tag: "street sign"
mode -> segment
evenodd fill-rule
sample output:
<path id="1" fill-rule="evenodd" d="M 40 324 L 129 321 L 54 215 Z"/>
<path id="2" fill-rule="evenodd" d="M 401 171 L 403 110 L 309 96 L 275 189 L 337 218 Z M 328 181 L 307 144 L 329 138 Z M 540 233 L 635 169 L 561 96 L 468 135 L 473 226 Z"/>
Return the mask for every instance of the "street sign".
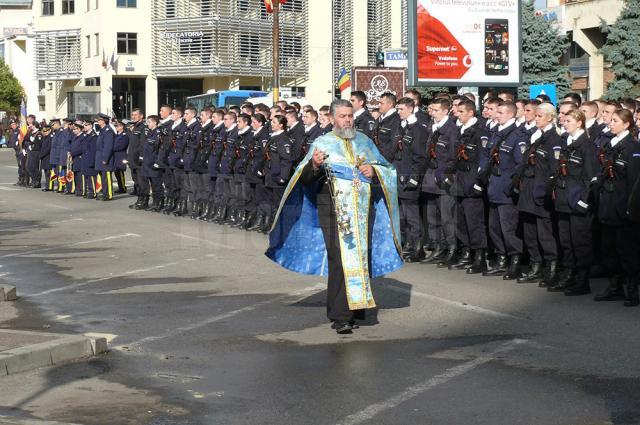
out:
<path id="1" fill-rule="evenodd" d="M 406 49 L 394 49 L 392 50 L 385 50 L 384 55 L 384 66 L 394 68 L 408 68 L 408 57 Z"/>
<path id="2" fill-rule="evenodd" d="M 545 84 L 541 85 L 530 85 L 530 99 L 534 99 L 540 95 L 547 95 L 550 99 L 554 106 L 557 106 L 557 89 L 555 84 Z"/>

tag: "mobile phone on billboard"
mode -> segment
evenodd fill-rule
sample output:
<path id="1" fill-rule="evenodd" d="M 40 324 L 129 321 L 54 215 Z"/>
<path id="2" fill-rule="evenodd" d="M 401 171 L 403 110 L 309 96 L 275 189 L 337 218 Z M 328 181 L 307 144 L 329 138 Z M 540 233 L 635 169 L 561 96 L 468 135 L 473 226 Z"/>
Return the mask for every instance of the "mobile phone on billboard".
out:
<path id="1" fill-rule="evenodd" d="M 509 23 L 507 19 L 485 19 L 485 75 L 509 75 Z"/>

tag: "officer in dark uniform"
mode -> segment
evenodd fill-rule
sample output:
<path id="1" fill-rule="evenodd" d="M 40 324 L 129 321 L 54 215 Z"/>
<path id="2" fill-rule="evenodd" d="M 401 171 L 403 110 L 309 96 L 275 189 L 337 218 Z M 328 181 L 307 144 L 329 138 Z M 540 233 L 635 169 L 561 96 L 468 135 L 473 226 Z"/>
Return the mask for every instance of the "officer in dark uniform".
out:
<path id="1" fill-rule="evenodd" d="M 217 110 L 212 114 L 212 119 L 214 126 L 211 137 L 211 142 L 212 146 L 209 161 L 209 175 L 211 179 L 209 198 L 213 205 L 210 216 L 206 218 L 208 222 L 218 222 L 223 213 L 224 206 L 222 201 L 223 189 L 222 178 L 218 183 L 218 171 L 220 159 L 224 148 L 223 140 L 225 135 L 224 114 L 223 110 Z"/>
<path id="2" fill-rule="evenodd" d="M 484 271 L 487 243 L 485 223 L 485 208 L 483 200 L 484 186 L 481 181 L 480 164 L 484 146 L 488 142 L 489 134 L 476 117 L 476 108 L 474 103 L 464 97 L 457 105 L 457 114 L 461 124 L 459 135 L 454 147 L 456 157 L 454 165 L 445 172 L 445 182 L 451 182 L 450 194 L 455 197 L 457 208 L 456 232 L 462 248 L 460 257 L 456 263 L 450 265 L 449 269 L 467 269 L 467 273 L 474 274 Z M 471 254 L 472 250 L 474 254 L 473 261 Z"/>
<path id="3" fill-rule="evenodd" d="M 141 167 L 141 163 L 139 159 L 142 154 L 143 145 L 145 141 L 145 132 L 144 113 L 138 108 L 134 108 L 131 113 L 131 122 L 129 128 L 129 145 L 127 151 L 127 164 L 131 172 L 131 176 L 134 184 L 131 194 L 138 197 L 135 203 L 129 206 L 133 208 L 141 202 L 143 196 L 148 196 L 148 193 L 142 193 L 139 189 L 141 176 L 139 175 Z"/>
<path id="4" fill-rule="evenodd" d="M 114 149 L 115 135 L 113 130 L 109 124 L 110 119 L 108 115 L 101 113 L 97 115 L 97 122 L 100 128 L 96 143 L 95 169 L 98 173 L 98 181 L 101 193 L 97 195 L 97 200 L 108 201 L 112 200 L 113 194 L 113 190 L 111 174 L 114 168 Z"/>
<path id="5" fill-rule="evenodd" d="M 40 163 L 39 168 L 43 171 L 44 175 L 44 188 L 41 190 L 44 192 L 52 191 L 54 183 L 52 179 L 52 174 L 50 162 L 50 156 L 52 136 L 52 130 L 51 123 L 49 123 L 42 127 L 42 131 L 43 139 L 39 155 L 39 159 Z"/>
<path id="6" fill-rule="evenodd" d="M 183 118 L 184 109 L 180 107 L 174 107 L 171 114 L 173 122 L 171 129 L 171 147 L 168 157 L 168 167 L 164 173 L 169 177 L 165 179 L 165 187 L 169 192 L 171 197 L 175 202 L 174 206 L 170 209 L 165 208 L 164 213 L 168 215 L 173 212 L 186 210 L 186 201 L 184 201 L 181 192 L 183 187 L 184 173 L 183 165 L 180 161 L 185 141 L 185 135 L 186 125 Z"/>
<path id="7" fill-rule="evenodd" d="M 14 149 L 17 163 L 18 167 L 18 180 L 15 185 L 23 186 L 24 176 L 24 172 L 21 167 L 21 161 L 20 159 L 22 147 L 20 141 L 20 132 L 17 121 L 12 119 L 9 125 L 9 135 L 8 146 Z"/>
<path id="8" fill-rule="evenodd" d="M 384 93 L 380 99 L 379 110 L 381 114 L 373 139 L 382 154 L 390 163 L 394 161 L 395 148 L 400 132 L 400 128 L 401 120 L 395 109 L 396 103 L 396 96 L 390 93 Z"/>
<path id="9" fill-rule="evenodd" d="M 557 113 L 553 105 L 548 103 L 544 103 L 537 107 L 536 120 L 538 129 L 532 137 L 522 165 L 515 178 L 514 185 L 519 191 L 518 207 L 523 221 L 523 234 L 524 242 L 531 260 L 529 272 L 517 279 L 518 283 L 526 283 L 539 282 L 541 287 L 553 286 L 556 282 L 557 276 L 557 242 L 553 231 L 552 214 L 553 208 L 550 195 L 550 179 L 557 168 L 557 164 L 562 146 L 562 140 L 554 125 Z M 544 272 L 542 266 L 543 259 L 545 263 Z"/>
<path id="10" fill-rule="evenodd" d="M 553 196 L 558 225 L 558 238 L 562 252 L 561 269 L 557 283 L 547 289 L 551 292 L 563 292 L 567 295 L 581 295 L 590 293 L 589 275 L 592 259 L 592 240 L 591 236 L 592 216 L 590 209 L 590 190 L 592 182 L 597 175 L 596 155 L 595 146 L 587 135 L 585 126 L 586 118 L 583 113 L 574 109 L 564 116 L 564 125 L 567 135 L 567 139 L 561 151 L 557 170 L 553 179 Z"/>
<path id="11" fill-rule="evenodd" d="M 212 147 L 211 143 L 212 131 L 214 127 L 212 119 L 213 112 L 210 108 L 206 107 L 200 112 L 201 136 L 196 150 L 191 177 L 192 186 L 194 189 L 195 197 L 199 214 L 195 217 L 192 214 L 192 218 L 203 220 L 207 218 L 213 209 L 213 205 L 209 196 L 211 187 L 208 165 Z"/>
<path id="12" fill-rule="evenodd" d="M 235 207 L 237 211 L 237 216 L 235 222 L 231 226 L 244 229 L 249 214 L 248 207 L 253 201 L 253 194 L 250 189 L 246 179 L 246 169 L 251 149 L 252 149 L 254 140 L 251 125 L 251 117 L 246 114 L 240 114 L 237 119 L 238 131 L 238 136 L 235 151 L 235 159 L 233 173 L 233 180 L 235 195 Z"/>
<path id="13" fill-rule="evenodd" d="M 224 117 L 224 136 L 222 143 L 222 151 L 219 163 L 217 180 L 218 184 L 216 190 L 220 189 L 221 193 L 222 212 L 216 223 L 223 224 L 234 224 L 237 217 L 237 212 L 235 208 L 235 194 L 233 190 L 233 168 L 236 157 L 236 144 L 238 139 L 237 116 L 234 112 L 228 112 Z"/>
<path id="14" fill-rule="evenodd" d="M 597 149 L 599 149 L 608 143 L 614 136 L 609 127 L 610 122 L 614 113 L 621 108 L 620 104 L 616 102 L 607 102 L 602 112 L 602 118 L 604 126 L 597 137 L 595 137 L 594 142 Z"/>
<path id="15" fill-rule="evenodd" d="M 302 151 L 302 146 L 304 142 L 304 138 L 305 130 L 303 125 L 298 118 L 298 114 L 294 110 L 286 112 L 285 117 L 287 119 L 288 133 L 290 138 L 290 142 L 294 156 L 295 161 L 294 166 L 297 165 L 297 160 L 300 156 Z"/>
<path id="16" fill-rule="evenodd" d="M 62 183 L 58 188 L 58 193 L 71 194 L 72 182 L 67 182 L 66 178 L 68 162 L 68 155 L 74 135 L 72 130 L 74 121 L 69 118 L 63 118 L 63 130 L 60 132 L 58 150 L 58 173 L 59 179 Z"/>
<path id="17" fill-rule="evenodd" d="M 46 131 L 40 128 L 38 123 L 35 120 L 31 125 L 29 150 L 27 160 L 27 169 L 31 179 L 31 188 L 40 188 L 41 186 L 42 179 L 40 167 L 40 154 L 45 136 L 44 133 L 49 133 L 50 129 L 47 127 Z"/>
<path id="18" fill-rule="evenodd" d="M 82 161 L 83 143 L 86 136 L 83 132 L 84 125 L 83 121 L 77 120 L 79 121 L 74 122 L 72 131 L 74 136 L 68 154 L 71 158 L 72 162 L 72 181 L 69 183 L 71 187 L 71 193 L 74 193 L 77 197 L 82 197 L 84 193 L 82 170 Z"/>
<path id="19" fill-rule="evenodd" d="M 423 177 L 426 170 L 427 160 L 426 154 L 427 132 L 426 128 L 419 124 L 414 113 L 415 103 L 411 98 L 403 97 L 397 103 L 396 108 L 399 116 L 402 120 L 400 137 L 397 143 L 395 152 L 394 165 L 397 171 L 398 181 L 398 192 L 401 226 L 405 234 L 406 246 L 404 257 L 407 262 L 418 262 L 424 258 L 424 252 L 422 248 L 422 227 L 419 204 L 420 189 Z"/>
<path id="20" fill-rule="evenodd" d="M 140 161 L 141 166 L 138 170 L 139 176 L 139 193 L 142 194 L 143 199 L 138 205 L 134 207 L 137 210 L 145 210 L 150 209 L 156 212 L 161 210 L 164 197 L 164 193 L 162 183 L 163 172 L 161 168 L 157 167 L 156 160 L 162 145 L 163 130 L 160 126 L 160 118 L 156 115 L 152 115 L 147 118 L 147 128 L 143 130 L 144 140 L 140 154 Z M 153 195 L 153 202 L 151 207 L 149 207 L 149 194 L 151 191 Z"/>
<path id="21" fill-rule="evenodd" d="M 419 124 L 429 129 L 432 125 L 432 121 L 430 117 L 422 110 L 422 95 L 415 89 L 410 89 L 405 92 L 405 96 L 410 98 L 414 100 L 415 104 L 414 113 L 415 114 Z"/>
<path id="22" fill-rule="evenodd" d="M 271 211 L 270 195 L 265 186 L 265 150 L 269 143 L 270 137 L 266 117 L 259 113 L 252 116 L 252 125 L 254 142 L 250 153 L 245 176 L 250 187 L 254 192 L 253 219 L 248 220 L 247 230 L 254 231 L 262 231 L 269 216 Z"/>
<path id="23" fill-rule="evenodd" d="M 287 184 L 291 176 L 293 168 L 293 153 L 286 127 L 286 118 L 277 116 L 271 119 L 271 127 L 273 132 L 265 151 L 266 155 L 265 162 L 265 185 L 268 191 L 270 200 L 270 211 L 269 215 L 265 221 L 265 226 L 263 229 L 266 233 L 271 226 L 281 199 L 284 193 Z"/>
<path id="24" fill-rule="evenodd" d="M 202 128 L 197 118 L 197 110 L 193 107 L 187 107 L 184 115 L 186 123 L 183 146 L 178 161 L 179 168 L 184 171 L 184 176 L 182 184 L 181 197 L 183 204 L 182 209 L 174 212 L 174 215 L 181 216 L 189 215 L 197 217 L 200 212 L 196 209 L 195 192 L 198 188 L 197 186 L 199 182 L 196 175 L 192 176 L 193 170 L 193 165 L 202 134 Z"/>
<path id="25" fill-rule="evenodd" d="M 171 185 L 175 183 L 173 173 L 168 171 L 169 167 L 168 157 L 172 148 L 173 140 L 173 134 L 171 130 L 173 123 L 171 116 L 172 112 L 171 106 L 165 104 L 160 107 L 159 113 L 160 145 L 157 151 L 155 159 L 154 168 L 158 169 L 162 177 L 164 193 L 161 204 L 156 207 L 151 208 L 150 211 L 155 212 L 163 212 L 170 213 L 177 206 L 177 200 L 173 197 L 174 193 Z"/>
<path id="26" fill-rule="evenodd" d="M 95 167 L 96 157 L 96 152 L 97 136 L 94 130 L 93 124 L 90 120 L 84 123 L 83 130 L 85 137 L 83 141 L 83 146 L 81 158 L 81 173 L 83 181 L 84 190 L 83 197 L 90 199 L 95 199 L 97 194 L 98 176 L 98 172 Z"/>
<path id="27" fill-rule="evenodd" d="M 597 103 L 593 101 L 585 101 L 580 105 L 579 109 L 585 116 L 586 121 L 585 125 L 587 136 L 593 144 L 600 135 L 606 124 L 596 122 L 599 114 L 599 108 Z"/>
<path id="28" fill-rule="evenodd" d="M 512 280 L 517 279 L 523 250 L 523 243 L 519 231 L 519 213 L 517 207 L 517 194 L 513 186 L 513 179 L 519 171 L 524 156 L 528 148 L 529 134 L 524 128 L 527 124 L 517 127 L 515 118 L 516 106 L 510 102 L 501 102 L 498 106 L 496 115 L 498 125 L 492 134 L 488 145 L 490 149 L 486 156 L 486 162 L 482 167 L 482 173 L 488 178 L 489 224 L 488 231 L 496 253 L 497 257 L 493 265 L 483 275 L 488 276 L 497 276 L 502 275 L 504 280 Z"/>
<path id="29" fill-rule="evenodd" d="M 127 151 L 129 144 L 129 135 L 125 128 L 129 121 L 117 121 L 114 125 L 116 131 L 116 135 L 114 141 L 114 173 L 118 187 L 118 191 L 116 193 L 122 194 L 127 192 L 126 188 L 125 175 L 127 164 Z"/>
<path id="30" fill-rule="evenodd" d="M 317 120 L 318 118 L 318 114 L 315 110 L 311 109 L 305 112 L 304 112 L 302 120 L 304 125 L 304 134 L 301 151 L 297 160 L 296 159 L 296 163 L 298 163 L 305 157 L 308 152 L 311 145 L 315 140 L 317 138 L 323 134 L 323 130 L 319 125 Z"/>
<path id="31" fill-rule="evenodd" d="M 629 199 L 634 185 L 640 176 L 640 145 L 636 139 L 637 129 L 634 123 L 632 112 L 621 109 L 612 114 L 609 127 L 614 136 L 610 141 L 603 146 L 599 156 L 601 171 L 597 180 L 600 196 L 598 208 L 598 218 L 602 224 L 602 262 L 611 276 L 609 290 L 595 298 L 599 301 L 619 299 L 624 294 L 625 306 L 637 306 L 640 302 L 638 291 L 640 275 L 640 243 L 640 225 L 632 221 L 628 211 Z"/>
<path id="32" fill-rule="evenodd" d="M 373 140 L 377 124 L 367 108 L 366 103 L 367 100 L 366 95 L 363 91 L 351 91 L 350 102 L 352 103 L 354 112 L 354 128 L 368 137 Z"/>
<path id="33" fill-rule="evenodd" d="M 58 191 L 62 189 L 61 177 L 59 173 L 59 160 L 60 152 L 63 136 L 63 130 L 61 127 L 61 123 L 60 119 L 55 118 L 51 120 L 52 130 L 52 136 L 50 152 L 50 159 L 49 164 L 53 174 L 49 177 L 52 179 L 52 186 L 51 191 Z"/>
<path id="34" fill-rule="evenodd" d="M 456 164 L 456 155 L 455 146 L 459 132 L 453 119 L 449 117 L 451 102 L 445 98 L 439 98 L 431 102 L 433 123 L 427 149 L 428 161 L 428 167 L 422 185 L 423 199 L 426 203 L 427 221 L 429 238 L 434 244 L 434 249 L 424 261 L 428 263 L 436 263 L 441 267 L 447 267 L 457 262 L 456 255 L 457 248 L 455 212 L 456 206 L 454 198 L 446 191 L 447 185 L 445 171 L 449 170 Z"/>

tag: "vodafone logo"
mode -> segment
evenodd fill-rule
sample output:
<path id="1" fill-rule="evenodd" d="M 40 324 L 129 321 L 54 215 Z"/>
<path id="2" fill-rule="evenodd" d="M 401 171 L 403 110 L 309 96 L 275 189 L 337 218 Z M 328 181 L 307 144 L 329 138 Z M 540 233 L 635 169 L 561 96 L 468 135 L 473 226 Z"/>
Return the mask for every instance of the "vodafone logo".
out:
<path id="1" fill-rule="evenodd" d="M 472 61 L 470 55 L 465 55 L 463 58 L 463 64 L 465 67 L 470 68 L 472 65 Z"/>

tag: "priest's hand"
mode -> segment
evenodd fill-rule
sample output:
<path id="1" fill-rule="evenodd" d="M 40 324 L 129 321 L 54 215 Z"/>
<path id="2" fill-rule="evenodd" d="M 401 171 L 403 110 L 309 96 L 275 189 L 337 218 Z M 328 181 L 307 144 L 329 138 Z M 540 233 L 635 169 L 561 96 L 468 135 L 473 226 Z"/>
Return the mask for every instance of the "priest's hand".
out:
<path id="1" fill-rule="evenodd" d="M 314 151 L 312 158 L 312 164 L 314 169 L 318 169 L 323 165 L 325 160 L 328 156 L 325 152 L 320 150 L 316 148 Z"/>
<path id="2" fill-rule="evenodd" d="M 374 174 L 374 170 L 372 166 L 368 164 L 364 164 L 359 167 L 359 171 L 367 178 L 370 179 L 372 178 Z"/>

